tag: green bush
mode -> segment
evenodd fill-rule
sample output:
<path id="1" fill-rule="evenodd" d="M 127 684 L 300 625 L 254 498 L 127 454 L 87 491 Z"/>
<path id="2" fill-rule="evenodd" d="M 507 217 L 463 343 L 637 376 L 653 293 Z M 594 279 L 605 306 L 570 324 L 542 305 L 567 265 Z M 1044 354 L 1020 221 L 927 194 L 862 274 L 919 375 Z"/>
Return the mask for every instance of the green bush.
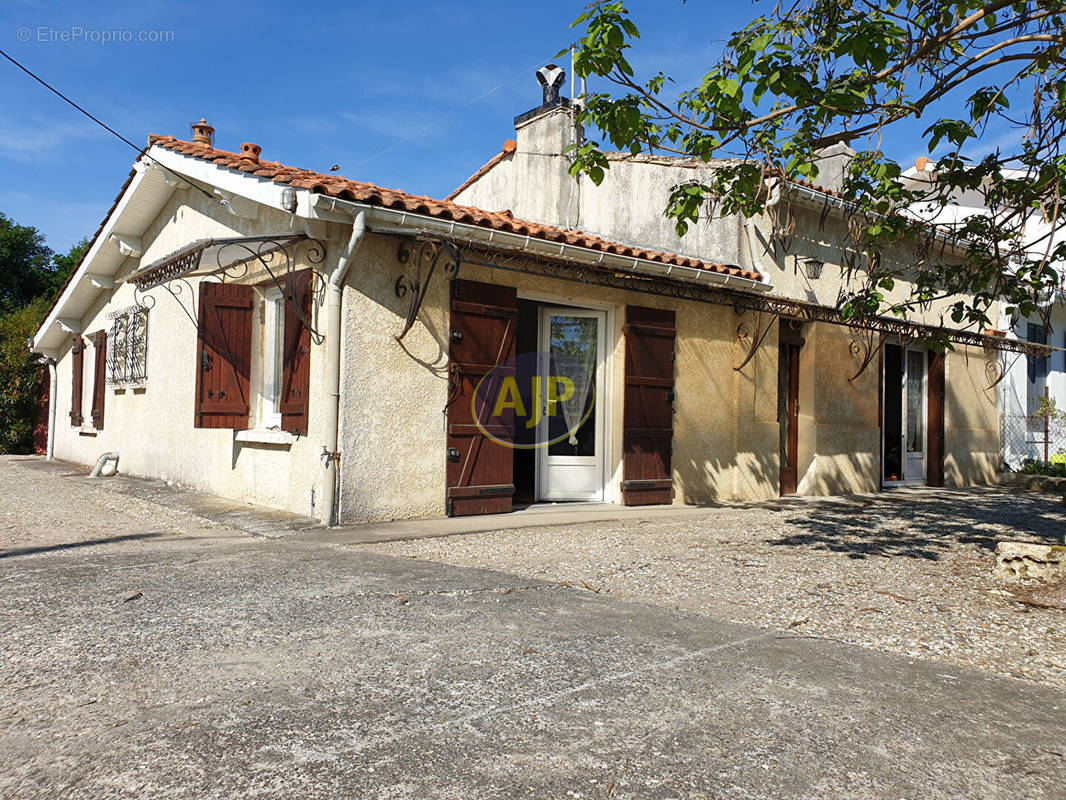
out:
<path id="1" fill-rule="evenodd" d="M 1040 461 L 1030 460 L 1026 460 L 1022 467 L 1022 472 L 1028 474 L 1034 474 L 1043 475 L 1051 477 L 1066 477 L 1066 463 L 1047 463 Z"/>
<path id="2" fill-rule="evenodd" d="M 35 333 L 48 308 L 48 299 L 40 298 L 20 308 L 0 316 L 0 453 L 26 453 L 32 450 L 34 426 L 37 418 L 42 369 L 38 355 L 30 353 L 27 347 L 27 339 Z"/>

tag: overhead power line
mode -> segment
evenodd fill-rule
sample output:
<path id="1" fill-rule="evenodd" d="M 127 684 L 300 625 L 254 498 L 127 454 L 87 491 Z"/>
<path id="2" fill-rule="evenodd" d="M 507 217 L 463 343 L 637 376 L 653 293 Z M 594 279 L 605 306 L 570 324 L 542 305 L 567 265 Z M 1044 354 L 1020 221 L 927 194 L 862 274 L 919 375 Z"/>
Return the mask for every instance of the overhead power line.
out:
<path id="1" fill-rule="evenodd" d="M 0 56 L 2 56 L 27 75 L 87 117 L 102 128 L 136 151 L 139 155 L 143 155 L 151 160 L 171 174 L 199 191 L 209 198 L 214 199 L 210 193 L 183 176 L 166 167 L 153 157 L 147 154 L 144 148 L 139 147 L 95 116 L 0 48 Z"/>

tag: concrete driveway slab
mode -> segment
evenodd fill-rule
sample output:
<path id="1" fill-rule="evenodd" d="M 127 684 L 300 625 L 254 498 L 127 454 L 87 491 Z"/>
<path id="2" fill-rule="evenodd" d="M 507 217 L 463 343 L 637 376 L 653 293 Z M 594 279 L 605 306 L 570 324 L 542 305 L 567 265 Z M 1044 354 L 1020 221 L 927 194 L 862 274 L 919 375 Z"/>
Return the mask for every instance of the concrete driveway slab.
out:
<path id="1" fill-rule="evenodd" d="M 214 528 L 160 531 L 149 517 L 129 517 L 83 496 L 76 514 L 110 516 L 113 540 L 54 548 L 63 531 L 50 531 L 46 550 L 0 554 L 0 765 L 0 796 L 7 798 L 700 798 L 1061 798 L 1066 780 L 1066 693 L 1039 685 L 635 603 L 508 574 L 287 539 L 265 540 Z M 44 535 L 26 522 L 22 551 Z"/>

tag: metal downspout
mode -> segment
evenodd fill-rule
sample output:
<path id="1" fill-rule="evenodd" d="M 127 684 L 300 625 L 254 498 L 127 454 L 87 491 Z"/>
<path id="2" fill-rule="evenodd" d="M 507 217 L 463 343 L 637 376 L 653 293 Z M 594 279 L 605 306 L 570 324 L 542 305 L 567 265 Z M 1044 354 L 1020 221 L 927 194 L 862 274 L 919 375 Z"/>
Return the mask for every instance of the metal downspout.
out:
<path id="1" fill-rule="evenodd" d="M 49 413 L 47 439 L 46 454 L 46 459 L 50 461 L 54 459 L 55 430 L 56 410 L 56 387 L 57 379 L 56 360 L 50 357 L 47 361 L 49 381 Z"/>
<path id="2" fill-rule="evenodd" d="M 327 476 L 322 485 L 323 503 L 324 512 L 321 520 L 329 525 L 337 525 L 340 463 L 339 441 L 340 407 L 340 377 L 343 284 L 353 257 L 360 247 L 366 232 L 366 211 L 359 211 L 353 216 L 352 233 L 327 284 L 326 310 L 327 320 L 326 344 L 327 348 L 327 366 L 326 391 L 329 407 L 326 414 L 326 432 L 322 455 Z"/>

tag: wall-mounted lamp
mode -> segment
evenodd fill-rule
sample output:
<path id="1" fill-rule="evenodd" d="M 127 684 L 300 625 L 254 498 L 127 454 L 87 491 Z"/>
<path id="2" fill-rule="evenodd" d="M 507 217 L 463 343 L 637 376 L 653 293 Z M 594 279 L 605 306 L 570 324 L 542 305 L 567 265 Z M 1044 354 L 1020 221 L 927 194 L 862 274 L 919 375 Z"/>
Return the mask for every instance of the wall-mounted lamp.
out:
<path id="1" fill-rule="evenodd" d="M 820 278 L 824 264 L 824 262 L 820 260 L 812 258 L 802 259 L 804 265 L 806 274 L 809 279 L 814 280 Z"/>
<path id="2" fill-rule="evenodd" d="M 281 196 L 281 205 L 288 213 L 295 213 L 297 206 L 297 199 L 295 191 L 290 185 L 283 188 Z"/>

